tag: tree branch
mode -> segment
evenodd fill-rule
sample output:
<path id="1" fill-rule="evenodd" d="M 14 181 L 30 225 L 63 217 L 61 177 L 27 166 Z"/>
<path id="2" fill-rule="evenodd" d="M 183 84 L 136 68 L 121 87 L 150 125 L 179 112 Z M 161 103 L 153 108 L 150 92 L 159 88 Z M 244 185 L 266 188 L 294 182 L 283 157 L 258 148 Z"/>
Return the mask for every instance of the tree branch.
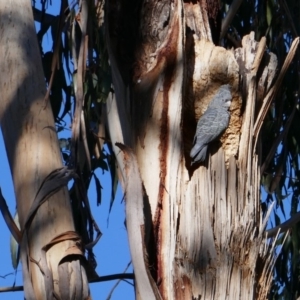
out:
<path id="1" fill-rule="evenodd" d="M 226 32 L 233 19 L 243 0 L 234 0 L 229 9 L 226 16 L 225 17 L 222 22 L 221 32 L 220 36 L 220 40 L 224 38 Z"/>
<path id="2" fill-rule="evenodd" d="M 259 133 L 263 122 L 268 111 L 272 101 L 277 93 L 279 88 L 282 86 L 282 81 L 287 71 L 287 70 L 291 63 L 298 48 L 299 42 L 299 37 L 297 37 L 293 42 L 290 48 L 283 65 L 278 76 L 276 81 L 273 86 L 265 97 L 261 108 L 258 115 L 255 123 L 254 126 L 253 132 L 255 144 L 256 144 L 258 136 Z"/>
<path id="3" fill-rule="evenodd" d="M 300 212 L 297 212 L 297 213 L 290 218 L 290 219 L 279 225 L 273 228 L 266 231 L 267 237 L 270 238 L 276 236 L 276 235 L 280 229 L 280 233 L 284 233 L 285 232 L 289 229 L 293 227 L 295 225 L 300 221 Z"/>
<path id="4" fill-rule="evenodd" d="M 104 276 L 100 276 L 96 279 L 93 279 L 88 282 L 90 283 L 94 283 L 107 281 L 118 280 L 130 279 L 134 281 L 135 277 L 133 273 L 119 273 L 121 274 L 116 274 Z M 8 292 L 12 292 L 23 291 L 25 287 L 21 286 L 14 286 L 12 287 L 4 287 L 0 288 L 0 293 Z"/>

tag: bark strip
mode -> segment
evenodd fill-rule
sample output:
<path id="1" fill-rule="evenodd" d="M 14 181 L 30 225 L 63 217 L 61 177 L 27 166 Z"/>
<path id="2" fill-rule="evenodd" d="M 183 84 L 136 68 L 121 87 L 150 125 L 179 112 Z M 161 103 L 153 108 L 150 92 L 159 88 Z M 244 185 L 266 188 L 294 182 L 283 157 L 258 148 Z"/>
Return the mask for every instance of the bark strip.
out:
<path id="1" fill-rule="evenodd" d="M 136 276 L 136 283 L 141 299 L 153 300 L 162 299 L 155 283 L 149 271 L 149 267 L 147 263 L 147 242 L 149 239 L 146 234 L 148 230 L 145 229 L 146 226 L 144 218 L 144 196 L 143 185 L 138 167 L 138 164 L 135 155 L 131 149 L 120 143 L 115 144 L 123 151 L 125 164 L 125 185 L 126 207 L 126 222 L 128 234 L 130 250 L 133 266 Z"/>

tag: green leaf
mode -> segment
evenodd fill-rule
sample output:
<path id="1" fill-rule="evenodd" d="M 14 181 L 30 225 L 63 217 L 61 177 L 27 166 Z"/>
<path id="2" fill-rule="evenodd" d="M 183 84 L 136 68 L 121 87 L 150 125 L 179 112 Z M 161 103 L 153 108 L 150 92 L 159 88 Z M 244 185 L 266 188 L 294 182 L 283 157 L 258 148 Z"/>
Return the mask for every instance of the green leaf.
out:
<path id="1" fill-rule="evenodd" d="M 92 76 L 92 83 L 94 88 L 97 86 L 98 82 L 98 76 L 94 73 L 90 76 Z"/>
<path id="2" fill-rule="evenodd" d="M 101 189 L 102 190 L 103 189 L 101 185 L 100 181 L 96 175 L 94 174 L 96 173 L 93 173 L 93 177 L 95 182 L 96 187 L 97 199 L 97 206 L 101 205 L 102 193 Z"/>
<path id="3" fill-rule="evenodd" d="M 97 162 L 97 166 L 102 169 L 104 175 L 104 171 L 109 171 L 107 162 L 103 159 L 100 158 Z"/>
<path id="4" fill-rule="evenodd" d="M 275 225 L 277 226 L 281 224 L 281 221 L 277 214 L 277 213 L 274 214 L 275 220 Z"/>

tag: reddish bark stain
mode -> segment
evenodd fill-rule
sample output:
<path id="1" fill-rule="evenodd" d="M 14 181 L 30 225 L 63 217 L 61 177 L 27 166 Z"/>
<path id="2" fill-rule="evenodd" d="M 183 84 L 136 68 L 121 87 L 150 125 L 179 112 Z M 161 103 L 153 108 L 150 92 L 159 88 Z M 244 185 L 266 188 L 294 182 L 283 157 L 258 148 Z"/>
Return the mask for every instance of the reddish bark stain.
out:
<path id="1" fill-rule="evenodd" d="M 174 288 L 175 292 L 174 299 L 192 299 L 191 287 L 191 283 L 189 278 L 185 275 L 183 275 L 180 280 L 178 280 L 174 283 L 175 289 Z M 180 276 L 173 276 L 176 278 L 180 278 Z"/>
<path id="2" fill-rule="evenodd" d="M 169 92 L 173 82 L 177 66 L 177 46 L 179 34 L 179 20 L 177 15 L 175 15 L 173 25 L 169 37 L 168 42 L 158 55 L 158 61 L 163 59 L 166 61 L 164 70 L 163 97 L 163 107 L 161 115 L 160 139 L 160 143 L 159 147 L 160 151 L 160 180 L 158 205 L 154 221 L 155 236 L 157 241 L 157 255 L 158 259 L 157 266 L 157 278 L 162 278 L 163 276 L 162 272 L 161 251 L 162 230 L 161 225 L 162 210 L 164 203 L 167 199 L 164 196 L 166 190 L 165 183 L 167 175 L 167 168 L 166 155 L 168 152 L 169 144 L 170 126 L 168 112 L 171 99 L 169 99 Z M 164 290 L 163 286 L 160 286 L 160 292 Z"/>

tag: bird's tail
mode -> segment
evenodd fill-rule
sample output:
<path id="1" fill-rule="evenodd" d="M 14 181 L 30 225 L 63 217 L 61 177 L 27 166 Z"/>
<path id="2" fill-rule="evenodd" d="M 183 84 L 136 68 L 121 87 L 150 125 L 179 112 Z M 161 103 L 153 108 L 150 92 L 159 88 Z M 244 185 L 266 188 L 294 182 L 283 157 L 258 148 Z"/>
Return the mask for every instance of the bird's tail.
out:
<path id="1" fill-rule="evenodd" d="M 190 156 L 192 159 L 192 164 L 197 162 L 201 162 L 205 160 L 207 151 L 207 145 L 197 144 L 196 143 L 192 149 L 191 148 Z"/>
<path id="2" fill-rule="evenodd" d="M 191 150 L 190 153 L 190 157 L 192 158 L 196 156 L 198 152 L 200 152 L 203 146 L 198 144 L 195 144 Z"/>

